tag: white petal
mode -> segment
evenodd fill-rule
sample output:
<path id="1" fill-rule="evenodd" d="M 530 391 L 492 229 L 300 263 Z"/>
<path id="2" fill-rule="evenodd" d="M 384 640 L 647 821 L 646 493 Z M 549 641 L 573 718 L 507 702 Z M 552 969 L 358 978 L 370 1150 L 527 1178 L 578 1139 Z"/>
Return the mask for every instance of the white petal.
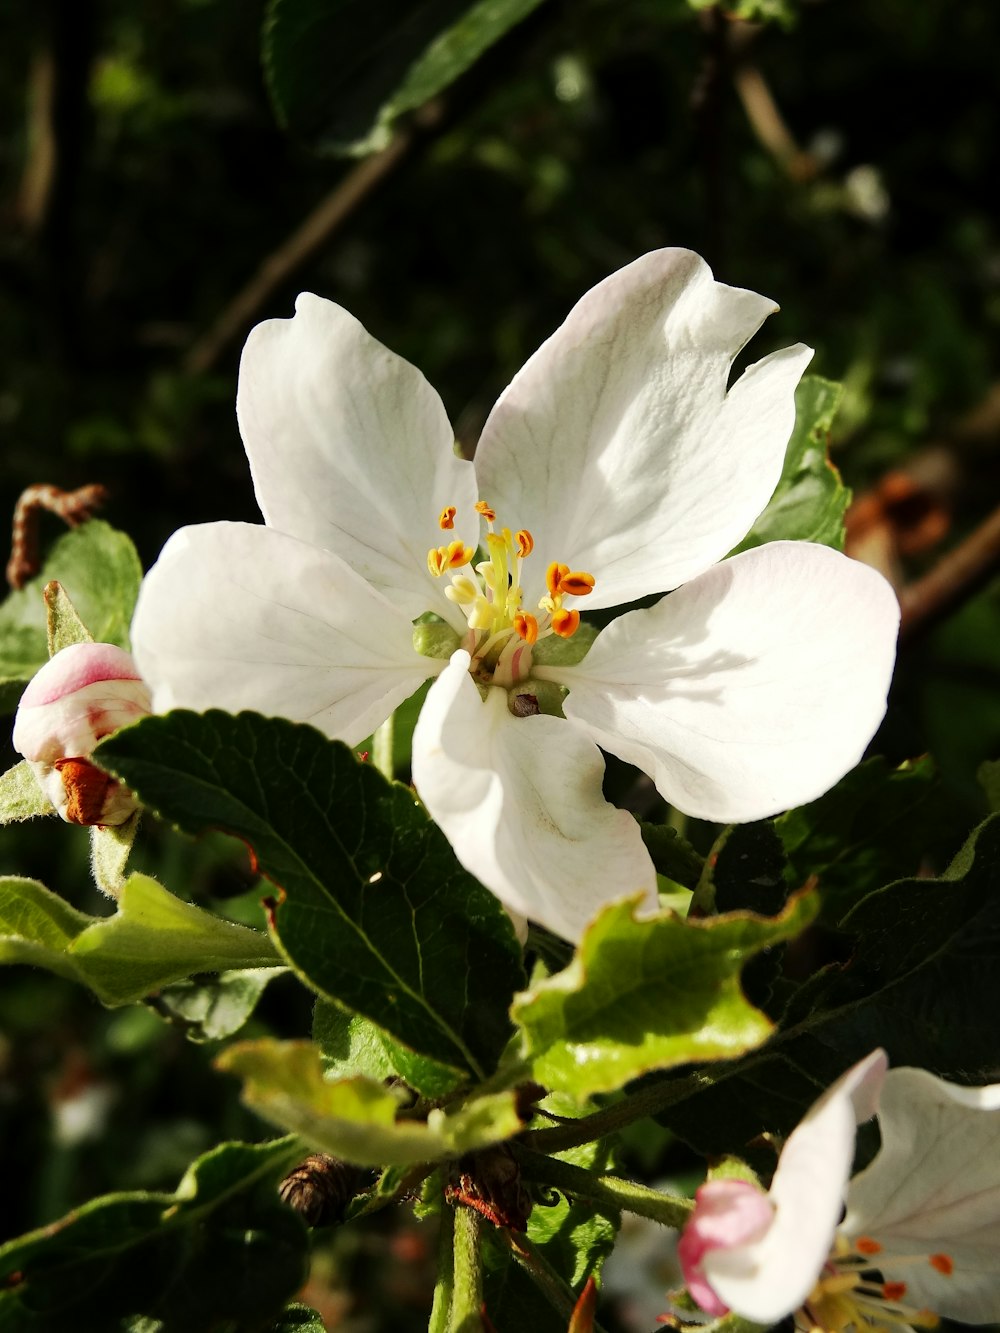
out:
<path id="1" fill-rule="evenodd" d="M 886 1250 L 873 1261 L 888 1279 L 906 1282 L 906 1304 L 926 1308 L 944 1317 L 970 1323 L 1000 1322 L 1000 1085 L 963 1089 L 916 1068 L 891 1070 L 886 1081 L 879 1112 L 883 1146 L 871 1165 L 851 1182 L 843 1231 L 851 1237 L 872 1236 Z M 946 1253 L 955 1264 L 948 1277 L 927 1263 L 893 1263 L 891 1257 Z"/>
<path id="2" fill-rule="evenodd" d="M 242 709 L 309 722 L 329 736 L 353 744 L 364 738 L 425 680 L 444 665 L 418 655 L 412 647 L 412 627 L 404 615 L 335 556 L 263 526 L 219 523 L 181 530 L 172 537 L 142 584 L 132 627 L 134 657 L 151 689 L 156 712 L 176 707 Z"/>
<path id="3" fill-rule="evenodd" d="M 566 939 L 577 940 L 590 919 L 607 901 L 645 891 L 650 909 L 656 910 L 655 875 L 634 818 L 606 803 L 601 792 L 604 764 L 596 745 L 565 720 L 544 715 L 516 718 L 508 710 L 506 692 L 493 686 L 483 701 L 468 672 L 469 655 L 459 650 L 431 688 L 421 712 L 413 737 L 413 776 L 417 791 L 464 865 L 511 910 L 542 923 Z"/>
<path id="4" fill-rule="evenodd" d="M 807 543 L 770 543 L 723 562 L 647 610 L 628 613 L 608 625 L 578 668 L 537 668 L 539 677 L 557 677 L 571 688 L 565 714 L 586 726 L 601 746 L 648 772 L 667 801 L 691 815 L 725 823 L 760 818 L 817 798 L 859 761 L 883 714 L 892 669 L 899 610 L 890 585 L 874 571 L 827 548 Z"/>
<path id="5" fill-rule="evenodd" d="M 760 1324 L 774 1324 L 799 1308 L 810 1293 L 830 1252 L 853 1160 L 856 1124 L 873 1110 L 887 1066 L 885 1052 L 878 1049 L 850 1069 L 819 1098 L 784 1144 L 768 1195 L 775 1209 L 772 1225 L 760 1240 L 735 1249 L 716 1249 L 705 1254 L 703 1271 L 714 1292 L 735 1312 Z"/>
<path id="6" fill-rule="evenodd" d="M 305 293 L 298 298 L 293 320 L 269 320 L 251 331 L 241 359 L 237 412 L 261 510 L 269 525 L 336 554 L 406 611 L 409 620 L 432 608 L 462 630 L 465 622 L 427 570 L 427 550 L 459 536 L 475 548 L 481 524 L 472 507 L 477 499 L 472 465 L 454 455 L 454 436 L 440 399 L 418 370 L 371 337 L 357 320 L 332 302 Z M 448 504 L 459 508 L 455 531 L 442 533 L 437 519 Z"/>
<path id="7" fill-rule="evenodd" d="M 597 581 L 587 607 L 619 605 L 650 593 L 672 589 L 721 559 L 746 533 L 775 490 L 794 419 L 794 388 L 812 353 L 800 345 L 772 355 L 748 369 L 727 396 L 726 386 L 733 358 L 776 306 L 766 297 L 715 282 L 706 263 L 690 251 L 670 249 L 650 253 L 602 281 L 582 298 L 556 333 L 530 359 L 501 396 L 485 426 L 475 460 L 481 492 L 508 526 L 531 530 L 536 550 L 525 570 L 526 592 L 553 559 L 592 573 Z"/>

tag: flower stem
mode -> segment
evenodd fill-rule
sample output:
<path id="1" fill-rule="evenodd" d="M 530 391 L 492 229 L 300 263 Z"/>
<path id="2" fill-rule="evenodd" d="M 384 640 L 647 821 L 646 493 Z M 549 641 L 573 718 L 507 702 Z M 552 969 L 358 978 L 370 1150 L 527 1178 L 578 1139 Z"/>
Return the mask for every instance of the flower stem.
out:
<path id="1" fill-rule="evenodd" d="M 529 1275 L 552 1306 L 568 1322 L 572 1318 L 577 1302 L 575 1293 L 543 1256 L 541 1252 L 525 1235 L 508 1232 L 507 1236 L 513 1256 Z M 605 1333 L 602 1327 L 595 1319 L 592 1326 L 593 1333 Z"/>
<path id="2" fill-rule="evenodd" d="M 438 1273 L 434 1293 L 432 1309 L 428 1326 L 428 1333 L 448 1333 L 452 1302 L 454 1279 L 454 1229 L 455 1209 L 448 1207 L 441 1209 L 438 1248 Z"/>
<path id="3" fill-rule="evenodd" d="M 395 768 L 394 761 L 394 714 L 390 714 L 376 730 L 373 737 L 372 763 L 390 782 L 394 777 Z"/>
<path id="4" fill-rule="evenodd" d="M 626 1179 L 609 1175 L 595 1175 L 583 1168 L 527 1149 L 516 1148 L 523 1179 L 550 1185 L 573 1196 L 611 1205 L 614 1209 L 629 1211 L 675 1229 L 682 1228 L 693 1208 L 693 1201 L 685 1198 L 673 1197 Z"/>
<path id="5" fill-rule="evenodd" d="M 453 1267 L 450 1318 L 447 1333 L 483 1333 L 482 1308 L 483 1300 L 480 1232 L 483 1218 L 474 1210 L 463 1206 L 453 1209 Z"/>

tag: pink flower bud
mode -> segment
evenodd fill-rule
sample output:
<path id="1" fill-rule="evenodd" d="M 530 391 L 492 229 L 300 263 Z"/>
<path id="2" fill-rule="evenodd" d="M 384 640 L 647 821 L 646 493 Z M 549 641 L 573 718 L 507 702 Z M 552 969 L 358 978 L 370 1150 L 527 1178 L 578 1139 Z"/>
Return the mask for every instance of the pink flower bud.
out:
<path id="1" fill-rule="evenodd" d="M 729 1308 L 715 1293 L 705 1275 L 703 1261 L 706 1254 L 716 1249 L 734 1249 L 759 1238 L 771 1224 L 775 1211 L 767 1195 L 748 1182 L 736 1179 L 721 1179 L 704 1183 L 695 1193 L 696 1206 L 685 1227 L 678 1243 L 678 1257 L 689 1293 L 702 1310 L 716 1317 L 729 1313 Z"/>
<path id="2" fill-rule="evenodd" d="M 124 823 L 137 807 L 132 794 L 88 761 L 91 753 L 100 739 L 151 712 L 151 696 L 128 652 L 107 643 L 79 643 L 60 650 L 30 681 L 18 705 L 13 734 L 13 747 L 30 762 L 41 787 L 62 818 L 73 823 L 113 825 Z"/>

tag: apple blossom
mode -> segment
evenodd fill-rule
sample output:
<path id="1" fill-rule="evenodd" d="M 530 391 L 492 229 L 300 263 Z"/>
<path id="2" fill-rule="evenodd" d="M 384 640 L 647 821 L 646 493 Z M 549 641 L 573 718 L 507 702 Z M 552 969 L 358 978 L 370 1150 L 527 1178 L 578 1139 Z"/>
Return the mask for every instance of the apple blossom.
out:
<path id="1" fill-rule="evenodd" d="M 727 391 L 733 359 L 775 306 L 763 296 L 717 283 L 700 257 L 679 249 L 648 254 L 596 285 L 505 389 L 485 424 L 473 464 L 459 457 L 441 400 L 417 370 L 376 342 L 348 312 L 314 295 L 300 295 L 293 320 L 270 320 L 251 331 L 241 362 L 237 413 L 265 526 L 219 522 L 173 535 L 143 585 L 132 629 L 137 659 L 157 707 L 249 709 L 312 723 L 330 736 L 357 745 L 428 678 L 433 679 L 413 739 L 413 776 L 418 793 L 465 865 L 509 907 L 574 940 L 604 902 L 631 893 L 656 906 L 656 877 L 634 818 L 603 800 L 604 748 L 645 770 L 670 804 L 717 822 L 755 819 L 817 797 L 859 760 L 884 711 L 898 619 L 896 599 L 881 576 L 829 549 L 806 543 L 775 542 L 717 564 L 744 536 L 776 487 L 794 418 L 794 389 L 812 352 L 799 344 L 751 365 Z M 667 591 L 659 604 L 622 615 L 594 638 L 579 610 L 615 607 Z"/>
<path id="2" fill-rule="evenodd" d="M 28 761 L 42 790 L 64 821 L 90 825 L 116 825 L 124 823 L 137 808 L 132 793 L 88 761 L 99 739 L 151 712 L 150 693 L 128 652 L 108 643 L 72 644 L 55 653 L 30 681 L 19 702 L 12 737 L 13 747 Z"/>
<path id="3" fill-rule="evenodd" d="M 689 1292 L 703 1310 L 718 1317 L 730 1310 L 760 1324 L 773 1324 L 794 1313 L 798 1328 L 840 1333 L 847 1328 L 934 1327 L 940 1315 L 968 1323 L 993 1323 L 1000 1317 L 1000 1085 L 964 1089 L 914 1067 L 887 1071 L 886 1054 L 879 1049 L 848 1071 L 813 1106 L 785 1143 L 768 1194 L 744 1180 L 712 1180 L 697 1191 L 695 1209 L 679 1241 L 678 1253 Z M 870 1165 L 849 1182 L 856 1124 L 877 1113 L 882 1146 Z"/>

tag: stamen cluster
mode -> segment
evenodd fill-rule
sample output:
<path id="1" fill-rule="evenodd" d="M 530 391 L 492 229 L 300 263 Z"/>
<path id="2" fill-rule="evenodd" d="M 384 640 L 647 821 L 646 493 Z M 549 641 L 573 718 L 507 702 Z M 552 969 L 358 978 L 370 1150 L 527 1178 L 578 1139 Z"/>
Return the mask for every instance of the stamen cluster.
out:
<path id="1" fill-rule="evenodd" d="M 487 523 L 486 547 L 488 558 L 473 565 L 476 553 L 459 539 L 428 551 L 428 569 L 435 578 L 454 570 L 444 595 L 463 610 L 470 630 L 464 645 L 472 657 L 471 671 L 481 682 L 510 686 L 525 680 L 531 668 L 531 646 L 552 634 L 569 639 L 580 626 L 580 611 L 563 606 L 566 598 L 587 596 L 595 586 L 594 576 L 554 561 L 546 569 L 546 593 L 537 604 L 538 615 L 524 610 L 520 563 L 533 552 L 534 540 L 526 528 L 513 533 L 507 526 L 495 531 L 496 512 L 482 500 L 474 507 Z M 439 527 L 446 532 L 453 529 L 457 510 L 448 505 L 439 516 Z"/>
<path id="2" fill-rule="evenodd" d="M 898 1328 L 933 1329 L 940 1323 L 938 1316 L 926 1309 L 918 1309 L 905 1303 L 907 1284 L 902 1281 L 883 1281 L 878 1271 L 877 1257 L 883 1248 L 879 1242 L 868 1236 L 859 1236 L 853 1242 L 838 1232 L 829 1260 L 804 1306 L 795 1316 L 796 1327 L 802 1333 L 841 1333 L 848 1329 L 870 1329 L 875 1333 L 890 1333 Z M 897 1268 L 900 1262 L 929 1263 L 940 1275 L 949 1276 L 953 1268 L 952 1259 L 945 1253 L 915 1255 L 907 1261 L 894 1256 L 892 1265 Z"/>

